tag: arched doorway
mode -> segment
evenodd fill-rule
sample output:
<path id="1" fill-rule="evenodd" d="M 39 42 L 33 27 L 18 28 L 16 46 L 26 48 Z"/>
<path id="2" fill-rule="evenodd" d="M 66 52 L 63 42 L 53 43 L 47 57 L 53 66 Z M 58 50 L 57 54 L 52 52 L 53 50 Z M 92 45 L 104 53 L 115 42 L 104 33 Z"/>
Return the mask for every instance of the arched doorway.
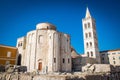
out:
<path id="1" fill-rule="evenodd" d="M 42 62 L 39 62 L 38 65 L 38 70 L 40 70 L 41 72 L 42 68 Z"/>
<path id="2" fill-rule="evenodd" d="M 21 65 L 21 63 L 22 55 L 20 53 L 18 56 L 17 65 Z"/>

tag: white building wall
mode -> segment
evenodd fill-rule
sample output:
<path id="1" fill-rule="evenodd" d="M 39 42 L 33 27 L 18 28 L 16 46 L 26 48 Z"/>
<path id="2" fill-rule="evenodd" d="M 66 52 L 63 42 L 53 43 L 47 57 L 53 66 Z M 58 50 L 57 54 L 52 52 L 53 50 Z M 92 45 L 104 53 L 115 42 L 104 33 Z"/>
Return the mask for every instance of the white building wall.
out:
<path id="1" fill-rule="evenodd" d="M 25 53 L 26 41 L 26 37 L 22 37 L 17 39 L 17 43 L 16 47 L 18 48 L 18 55 L 21 54 L 21 65 L 25 65 L 25 59 L 24 61 L 25 57 Z"/>
<path id="2" fill-rule="evenodd" d="M 49 43 L 48 41 L 49 46 L 47 47 L 49 47 L 48 52 L 49 52 L 47 57 L 48 59 L 48 64 L 49 68 L 48 66 L 48 72 L 53 72 L 53 51 L 54 53 L 53 49 L 54 45 L 53 47 L 53 39 L 54 39 L 53 35 L 55 31 L 48 30 L 50 31 L 48 31 L 49 37 Z"/>
<path id="3" fill-rule="evenodd" d="M 61 35 L 61 47 L 60 45 L 61 49 L 60 48 L 61 52 L 61 71 L 70 72 L 71 70 L 71 51 L 70 44 L 69 39 L 70 41 L 69 35 L 65 34 L 61 34 L 63 33 L 59 34 Z M 69 63 L 68 61 L 69 58 Z M 63 59 L 64 59 L 64 60 L 63 61 Z"/>
<path id="4" fill-rule="evenodd" d="M 111 50 L 103 51 L 99 54 L 101 54 L 101 60 L 102 64 L 109 64 L 117 66 L 120 66 L 120 50 L 119 49 L 117 50 Z"/>
<path id="5" fill-rule="evenodd" d="M 36 31 L 34 30 L 35 31 L 31 31 L 27 33 L 27 37 L 26 50 L 26 65 L 29 72 L 35 70 L 35 66 L 36 60 L 35 62 L 36 52 Z"/>
<path id="6" fill-rule="evenodd" d="M 96 25 L 95 27 L 95 21 L 91 16 L 89 11 L 87 7 L 86 13 L 86 17 L 82 20 L 83 25 L 83 29 L 84 43 L 84 49 L 85 55 L 91 58 L 97 59 L 95 60 L 97 61 L 95 62 L 100 63 L 101 59 L 100 61 L 100 56 L 98 46 L 98 44 L 96 32 L 96 27 L 95 29 Z"/>
<path id="7" fill-rule="evenodd" d="M 116 50 L 112 51 L 113 50 L 109 51 L 108 50 L 108 54 L 109 62 L 110 64 L 120 66 L 120 50 Z"/>
<path id="8" fill-rule="evenodd" d="M 53 35 L 54 38 L 52 39 L 54 39 L 53 42 L 54 40 L 53 47 L 54 45 L 53 50 L 54 50 L 53 55 L 53 71 L 58 72 L 56 71 L 60 71 L 60 46 L 59 33 L 57 32 L 56 31 Z"/>
<path id="9" fill-rule="evenodd" d="M 71 70 L 71 54 L 70 39 L 69 35 L 57 32 L 55 27 L 51 24 L 46 23 L 42 23 L 42 26 L 41 24 L 37 25 L 37 29 L 33 31 L 28 32 L 27 35 L 26 40 L 27 44 L 26 42 L 25 56 L 24 60 L 25 62 L 25 66 L 27 66 L 28 73 L 29 72 L 33 72 L 31 71 L 38 70 L 38 68 L 41 73 L 56 72 L 65 71 L 70 72 Z M 42 64 L 41 68 L 40 70 L 40 66 L 39 62 L 40 63 Z M 65 63 L 63 63 L 63 58 L 65 59 Z M 69 58 L 69 62 L 68 60 Z"/>
<path id="10" fill-rule="evenodd" d="M 37 46 L 36 59 L 36 63 L 37 61 L 36 66 L 38 70 L 38 66 L 39 62 L 42 62 L 42 71 L 41 72 L 45 73 L 46 71 L 47 66 L 48 68 L 47 64 L 48 66 L 47 60 L 48 62 L 47 58 L 48 54 L 47 56 L 48 52 L 48 39 L 47 30 L 37 30 Z"/>

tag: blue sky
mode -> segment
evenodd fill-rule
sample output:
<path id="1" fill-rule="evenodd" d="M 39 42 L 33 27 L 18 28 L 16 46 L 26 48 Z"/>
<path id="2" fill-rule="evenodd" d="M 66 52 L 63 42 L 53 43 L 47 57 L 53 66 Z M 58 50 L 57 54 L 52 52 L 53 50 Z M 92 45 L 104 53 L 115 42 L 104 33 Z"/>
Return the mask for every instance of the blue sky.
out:
<path id="1" fill-rule="evenodd" d="M 27 32 L 31 31 L 36 29 L 36 24 L 39 23 L 44 22 L 48 22 L 53 24 L 56 25 L 58 31 L 66 33 L 70 35 L 71 37 L 71 45 L 75 48 L 78 53 L 84 53 L 83 39 L 82 26 L 82 18 L 86 17 L 85 16 L 86 8 L 88 6 L 92 16 L 95 18 L 96 22 L 97 35 L 98 37 L 99 47 L 100 51 L 103 50 L 115 49 L 120 48 L 120 4 L 119 6 L 120 2 L 119 0 L 0 0 L 0 44 L 3 44 L 12 46 L 16 46 L 17 37 L 18 38 L 22 36 L 25 36 Z"/>

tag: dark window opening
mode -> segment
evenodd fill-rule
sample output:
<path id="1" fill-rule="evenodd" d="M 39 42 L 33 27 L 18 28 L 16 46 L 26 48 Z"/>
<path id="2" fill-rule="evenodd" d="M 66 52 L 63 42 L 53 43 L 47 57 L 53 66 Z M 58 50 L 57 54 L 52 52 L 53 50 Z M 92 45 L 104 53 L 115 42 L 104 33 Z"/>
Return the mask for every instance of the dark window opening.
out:
<path id="1" fill-rule="evenodd" d="M 91 37 L 91 33 L 89 31 L 89 37 Z"/>
<path id="2" fill-rule="evenodd" d="M 48 30 L 48 25 L 47 28 Z"/>
<path id="3" fill-rule="evenodd" d="M 105 54 L 102 54 L 102 56 L 105 56 Z"/>
<path id="4" fill-rule="evenodd" d="M 65 59 L 63 57 L 63 63 L 65 63 Z"/>
<path id="5" fill-rule="evenodd" d="M 89 52 L 87 52 L 88 58 L 89 56 Z"/>
<path id="6" fill-rule="evenodd" d="M 22 42 L 21 45 L 22 47 Z"/>
<path id="7" fill-rule="evenodd" d="M 90 28 L 90 23 L 88 23 L 88 28 Z"/>
<path id="8" fill-rule="evenodd" d="M 114 60 L 115 60 L 114 56 L 113 59 Z"/>
<path id="9" fill-rule="evenodd" d="M 87 44 L 89 43 L 86 43 L 87 49 L 89 45 Z"/>
<path id="10" fill-rule="evenodd" d="M 117 64 L 115 63 L 117 62 L 113 61 L 114 64 Z"/>
<path id="11" fill-rule="evenodd" d="M 54 63 L 56 63 L 56 58 L 54 58 Z"/>
<path id="12" fill-rule="evenodd" d="M 93 52 L 91 50 L 91 56 L 93 56 Z"/>
<path id="13" fill-rule="evenodd" d="M 87 25 L 85 23 L 84 25 L 85 29 L 87 29 Z"/>
<path id="14" fill-rule="evenodd" d="M 104 61 L 104 58 L 101 59 Z"/>
<path id="15" fill-rule="evenodd" d="M 67 38 L 67 43 L 69 41 Z"/>
<path id="16" fill-rule="evenodd" d="M 111 54 L 115 54 L 117 53 L 113 53 Z"/>
<path id="17" fill-rule="evenodd" d="M 92 42 L 90 42 L 90 47 L 92 47 Z"/>
<path id="18" fill-rule="evenodd" d="M 88 38 L 87 32 L 85 35 L 86 35 L 86 38 Z"/>

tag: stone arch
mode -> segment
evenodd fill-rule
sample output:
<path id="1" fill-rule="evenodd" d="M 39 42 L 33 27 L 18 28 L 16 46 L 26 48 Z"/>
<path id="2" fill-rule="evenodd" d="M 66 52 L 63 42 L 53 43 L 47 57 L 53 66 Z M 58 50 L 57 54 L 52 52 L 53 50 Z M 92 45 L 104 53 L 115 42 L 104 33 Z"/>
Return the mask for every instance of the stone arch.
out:
<path id="1" fill-rule="evenodd" d="M 88 28 L 90 28 L 90 22 L 88 22 Z"/>
<path id="2" fill-rule="evenodd" d="M 87 56 L 89 57 L 89 52 L 87 52 Z"/>
<path id="3" fill-rule="evenodd" d="M 88 41 L 86 44 L 87 48 L 89 47 Z"/>
<path id="4" fill-rule="evenodd" d="M 89 32 L 89 36 L 91 39 L 91 32 Z"/>
<path id="5" fill-rule="evenodd" d="M 86 38 L 88 38 L 88 34 L 86 32 L 85 34 Z"/>
<path id="6" fill-rule="evenodd" d="M 92 42 L 90 42 L 90 47 L 92 47 Z"/>
<path id="7" fill-rule="evenodd" d="M 91 56 L 93 56 L 93 52 L 91 50 Z"/>
<path id="8" fill-rule="evenodd" d="M 21 65 L 22 55 L 20 54 L 19 53 L 17 61 L 17 65 Z"/>
<path id="9" fill-rule="evenodd" d="M 39 59 L 37 65 L 38 63 L 38 70 L 41 71 L 42 71 L 43 66 L 42 63 L 43 65 L 42 59 Z"/>

